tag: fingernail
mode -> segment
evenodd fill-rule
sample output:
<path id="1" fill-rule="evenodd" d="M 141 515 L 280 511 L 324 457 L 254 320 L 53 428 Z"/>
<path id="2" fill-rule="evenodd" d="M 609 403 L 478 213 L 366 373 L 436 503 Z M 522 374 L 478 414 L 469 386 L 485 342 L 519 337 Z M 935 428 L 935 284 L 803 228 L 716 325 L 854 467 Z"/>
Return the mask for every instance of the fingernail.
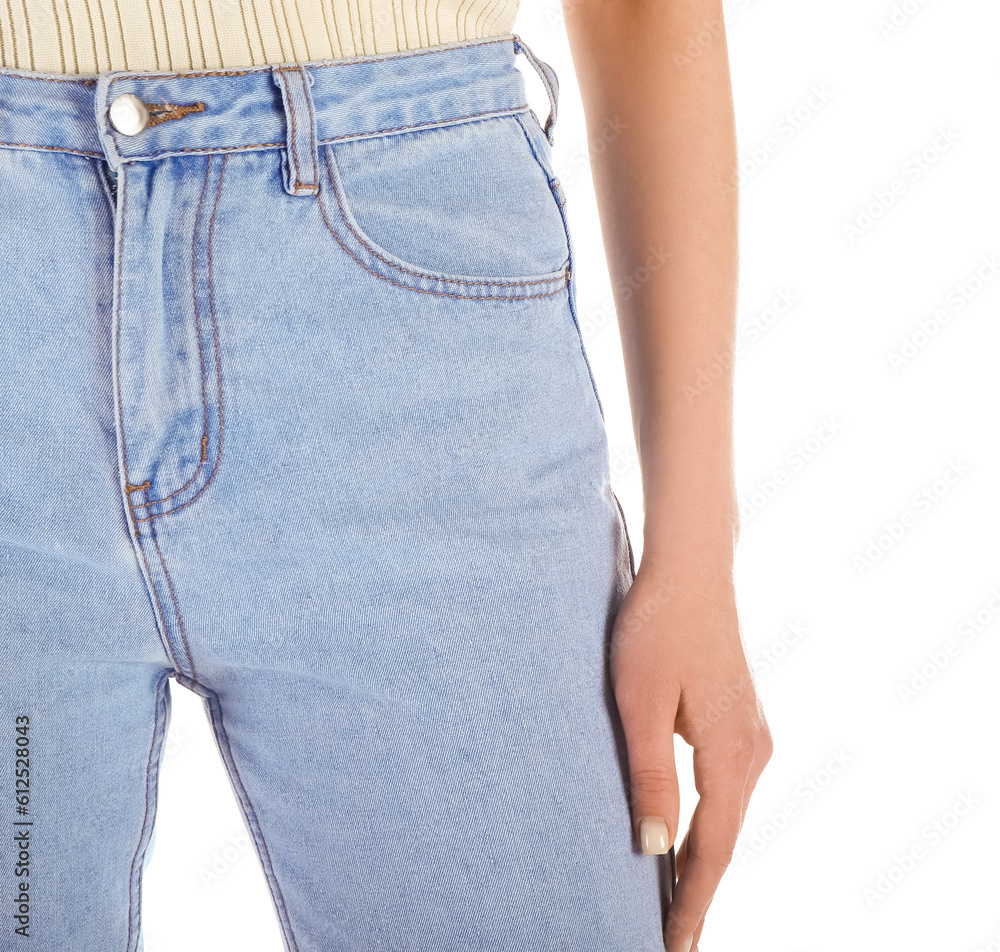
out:
<path id="1" fill-rule="evenodd" d="M 663 854 L 669 851 L 671 844 L 670 832 L 663 817 L 641 817 L 640 824 L 640 841 L 643 854 Z M 681 951 L 689 952 L 689 947 Z"/>
<path id="2" fill-rule="evenodd" d="M 686 939 L 676 945 L 670 947 L 670 952 L 690 952 L 693 942 L 693 934 L 686 937 Z"/>

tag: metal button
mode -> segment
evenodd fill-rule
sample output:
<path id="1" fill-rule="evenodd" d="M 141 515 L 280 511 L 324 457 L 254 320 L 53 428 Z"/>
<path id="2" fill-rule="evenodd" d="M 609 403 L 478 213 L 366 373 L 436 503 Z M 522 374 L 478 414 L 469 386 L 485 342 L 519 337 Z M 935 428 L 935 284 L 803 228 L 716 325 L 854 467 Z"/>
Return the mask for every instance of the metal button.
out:
<path id="1" fill-rule="evenodd" d="M 135 135 L 141 131 L 147 126 L 150 116 L 145 104 L 137 95 L 130 93 L 125 93 L 115 98 L 109 109 L 109 119 L 117 131 L 125 135 Z"/>

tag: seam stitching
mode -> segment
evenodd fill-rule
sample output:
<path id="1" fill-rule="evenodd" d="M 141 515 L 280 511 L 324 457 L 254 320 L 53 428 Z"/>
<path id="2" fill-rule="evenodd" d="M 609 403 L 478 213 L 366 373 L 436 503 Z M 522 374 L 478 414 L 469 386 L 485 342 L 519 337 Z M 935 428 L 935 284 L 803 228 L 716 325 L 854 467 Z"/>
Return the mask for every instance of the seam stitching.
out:
<path id="1" fill-rule="evenodd" d="M 147 826 L 150 816 L 150 806 L 155 797 L 156 786 L 159 770 L 152 777 L 154 760 L 158 760 L 157 753 L 162 743 L 165 726 L 163 716 L 166 706 L 167 677 L 162 677 L 158 685 L 154 713 L 154 729 L 146 766 L 146 780 L 144 814 L 139 840 L 130 868 L 129 891 L 129 918 L 126 951 L 132 952 L 134 934 L 137 938 L 137 932 L 134 928 L 141 918 L 141 899 L 142 877 L 140 872 L 134 895 L 132 882 L 136 880 L 136 869 L 140 858 L 148 848 L 148 842 L 146 838 Z"/>
<path id="2" fill-rule="evenodd" d="M 214 466 L 205 483 L 192 498 L 174 508 L 144 516 L 134 517 L 139 521 L 150 521 L 162 516 L 178 511 L 193 503 L 209 486 L 217 472 L 221 463 L 224 429 L 222 398 L 221 351 L 219 343 L 216 312 L 214 302 L 214 284 L 212 276 L 212 249 L 215 217 L 221 194 L 228 155 L 224 155 L 219 180 L 218 188 L 209 225 L 209 235 L 207 255 L 209 297 L 215 347 L 216 374 L 219 400 L 219 438 Z M 204 389 L 204 367 L 203 369 L 203 398 L 206 416 L 206 428 L 202 438 L 202 464 L 207 456 L 207 399 Z M 153 502 L 161 502 L 177 494 L 178 491 Z M 199 346 L 201 341 L 200 326 L 199 324 Z"/>
<path id="3" fill-rule="evenodd" d="M 372 247 L 365 238 L 354 229 L 346 215 L 340 192 L 333 175 L 330 149 L 325 151 L 328 176 L 345 226 L 370 254 L 394 270 L 410 274 L 418 278 L 449 284 L 463 284 L 481 287 L 511 287 L 560 282 L 560 286 L 553 291 L 532 295 L 516 295 L 505 298 L 497 295 L 467 295 L 417 288 L 411 288 L 415 290 L 455 297 L 486 297 L 492 299 L 525 299 L 531 297 L 548 296 L 558 292 L 568 276 L 568 271 L 564 270 L 563 275 L 551 278 L 522 280 L 516 279 L 489 279 L 482 281 L 473 281 L 456 278 L 445 278 L 424 274 L 401 266 L 387 260 Z M 325 213 L 321 199 L 320 205 L 324 220 L 337 241 L 355 260 L 372 273 L 391 281 L 392 279 L 369 268 L 346 247 L 331 225 Z"/>
<path id="4" fill-rule="evenodd" d="M 202 696 L 206 698 L 211 719 L 220 745 L 224 750 L 224 760 L 230 773 L 246 818 L 249 822 L 251 833 L 259 843 L 263 868 L 276 905 L 280 911 L 279 922 L 288 940 L 292 952 L 298 952 L 298 945 L 291 924 L 291 920 L 285 900 L 274 870 L 274 863 L 267 844 L 263 826 L 250 798 L 238 768 L 224 723 L 222 707 L 216 692 L 204 685 L 199 685 Z"/>
<path id="5" fill-rule="evenodd" d="M 171 498 L 182 492 L 196 480 L 205 462 L 204 447 L 208 432 L 208 412 L 205 383 L 205 363 L 197 298 L 196 260 L 197 256 L 197 238 L 205 194 L 211 171 L 211 155 L 207 158 L 205 175 L 194 220 L 191 259 L 191 273 L 193 304 L 202 382 L 203 426 L 202 446 L 203 448 L 200 461 L 192 476 L 178 489 L 167 496 L 152 500 L 147 500 L 147 507 Z"/>
<path id="6" fill-rule="evenodd" d="M 283 99 L 290 113 L 291 126 L 290 133 L 291 146 L 289 148 L 286 140 L 286 149 L 290 159 L 294 165 L 294 178 L 293 187 L 297 190 L 302 183 L 300 179 L 296 130 L 296 115 L 292 93 L 283 75 L 282 77 L 283 91 Z"/>
<path id="7" fill-rule="evenodd" d="M 88 150 L 67 148 L 59 146 L 34 143 L 6 142 L 0 142 L 0 146 L 9 147 L 22 147 L 36 149 L 42 149 L 60 151 L 92 157 L 105 158 L 105 152 L 93 152 Z"/>
<path id="8" fill-rule="evenodd" d="M 125 430 L 123 398 L 121 392 L 119 367 L 120 361 L 121 294 L 123 263 L 123 241 L 125 222 L 125 211 L 127 199 L 127 174 L 123 173 L 121 183 L 121 205 L 117 256 L 118 260 L 117 293 L 115 320 L 114 349 L 115 353 L 114 368 L 115 386 L 122 444 L 121 455 L 122 468 L 129 494 L 132 490 L 133 485 L 129 477 L 127 458 L 127 446 Z M 130 514 L 135 522 L 135 509 L 129 497 L 128 502 Z M 136 538 L 139 538 L 139 527 L 135 523 L 133 527 Z"/>
<path id="9" fill-rule="evenodd" d="M 556 200 L 563 223 L 569 255 L 567 269 L 571 275 L 575 267 L 573 244 L 566 207 L 568 199 L 558 202 L 558 196 L 562 189 L 557 177 L 549 172 L 546 166 L 538 155 L 527 126 L 521 116 L 516 116 L 518 121 L 533 153 L 549 181 L 551 191 Z M 604 410 L 591 364 L 586 349 L 577 313 L 574 285 L 571 280 L 568 284 L 568 305 L 579 343 L 580 351 L 589 376 L 601 419 L 605 420 Z M 536 118 L 536 128 L 544 135 L 537 123 Z"/>
<path id="10" fill-rule="evenodd" d="M 371 137 L 387 133 L 401 132 L 410 129 L 443 126 L 478 117 L 510 115 L 515 116 L 527 108 L 526 103 L 517 106 L 468 114 L 425 122 L 365 131 L 318 139 L 317 143 L 321 145 L 350 138 Z M 147 151 L 124 157 L 132 161 L 168 152 L 180 153 L 185 152 L 207 152 L 211 151 L 226 152 L 257 148 L 287 148 L 287 140 L 227 146 L 183 147 L 171 147 Z M 103 156 L 105 153 L 92 153 Z"/>
<path id="11" fill-rule="evenodd" d="M 403 283 L 370 268 L 348 248 L 332 226 L 327 216 L 322 198 L 320 196 L 319 205 L 322 216 L 329 231 L 343 250 L 362 267 L 371 274 L 397 286 L 423 293 L 428 293 L 443 296 L 468 299 L 503 300 L 520 300 L 537 297 L 550 296 L 560 291 L 566 280 L 564 276 L 561 285 L 554 290 L 531 295 L 512 295 L 508 296 L 463 294 L 426 289 Z M 436 278 L 431 280 L 444 281 L 445 279 Z"/>
<path id="12" fill-rule="evenodd" d="M 152 581 L 149 587 L 152 591 L 156 609 L 163 623 L 164 633 L 164 641 L 175 671 L 182 676 L 184 675 L 167 628 L 166 614 L 163 607 L 155 581 Z M 141 544 L 138 548 L 150 579 L 152 579 L 152 570 L 144 548 Z"/>
<path id="13" fill-rule="evenodd" d="M 304 94 L 309 114 L 309 125 L 310 161 L 312 168 L 312 176 L 309 190 L 317 191 L 319 187 L 318 150 L 316 139 L 318 131 L 313 98 L 309 86 L 309 79 L 304 66 L 300 71 Z"/>
<path id="14" fill-rule="evenodd" d="M 151 535 L 169 591 L 181 632 L 182 641 L 191 672 L 191 680 L 197 684 L 197 677 L 192 653 L 187 637 L 186 630 L 171 577 L 167 569 L 164 556 L 158 541 L 155 524 L 151 528 Z"/>

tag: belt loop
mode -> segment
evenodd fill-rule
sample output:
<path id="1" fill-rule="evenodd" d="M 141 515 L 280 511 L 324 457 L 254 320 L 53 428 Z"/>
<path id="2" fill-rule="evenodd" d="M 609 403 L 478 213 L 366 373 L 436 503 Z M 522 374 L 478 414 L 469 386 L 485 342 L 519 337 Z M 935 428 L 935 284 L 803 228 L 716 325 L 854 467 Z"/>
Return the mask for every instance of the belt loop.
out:
<path id="1" fill-rule="evenodd" d="M 319 166 L 316 116 L 310 87 L 314 80 L 308 70 L 301 65 L 289 66 L 274 65 L 271 70 L 274 81 L 281 91 L 285 114 L 286 136 L 286 146 L 282 165 L 285 191 L 293 195 L 316 195 L 319 191 Z"/>
<path id="2" fill-rule="evenodd" d="M 553 67 L 538 58 L 518 35 L 513 34 L 515 53 L 522 52 L 537 71 L 546 89 L 550 103 L 550 109 L 543 130 L 549 143 L 553 145 L 553 137 L 552 133 L 557 116 L 559 84 L 557 75 Z"/>

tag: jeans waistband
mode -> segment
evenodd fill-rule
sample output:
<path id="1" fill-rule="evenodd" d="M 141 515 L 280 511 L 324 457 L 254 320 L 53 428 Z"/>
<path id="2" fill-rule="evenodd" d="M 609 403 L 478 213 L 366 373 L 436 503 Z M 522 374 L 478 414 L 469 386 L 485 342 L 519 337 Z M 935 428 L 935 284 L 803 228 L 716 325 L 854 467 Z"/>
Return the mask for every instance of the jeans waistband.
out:
<path id="1" fill-rule="evenodd" d="M 111 165 L 190 153 L 286 147 L 289 155 L 286 189 L 293 194 L 314 194 L 318 188 L 317 145 L 346 138 L 392 134 L 426 126 L 529 110 L 523 75 L 515 65 L 517 52 L 524 52 L 546 87 L 550 105 L 545 131 L 551 143 L 559 87 L 553 68 L 539 61 L 516 34 L 378 55 L 247 68 L 165 72 L 116 70 L 87 77 L 0 68 L 0 147 L 56 150 L 103 158 Z M 109 106 L 123 94 L 132 94 L 146 104 L 150 121 L 134 135 L 119 132 L 109 119 Z"/>

